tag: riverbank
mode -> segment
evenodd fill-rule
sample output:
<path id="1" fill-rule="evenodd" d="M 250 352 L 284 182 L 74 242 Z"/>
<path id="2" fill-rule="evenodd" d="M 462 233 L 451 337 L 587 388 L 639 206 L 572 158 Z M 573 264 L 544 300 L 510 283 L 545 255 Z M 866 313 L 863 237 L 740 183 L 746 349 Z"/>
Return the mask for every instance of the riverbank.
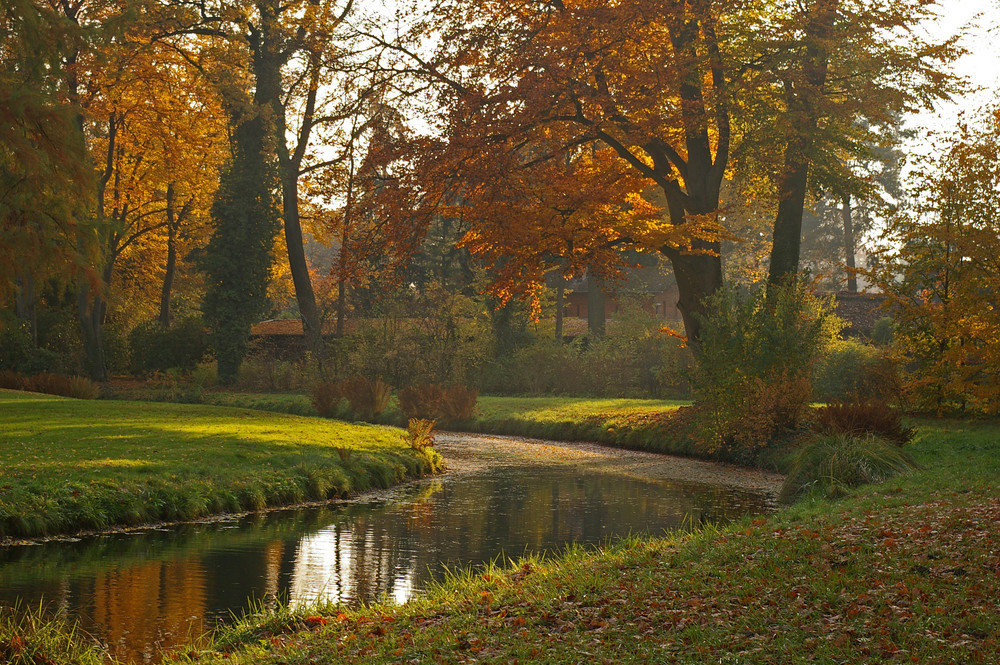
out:
<path id="1" fill-rule="evenodd" d="M 564 441 L 589 441 L 627 449 L 706 458 L 710 456 L 699 450 L 688 429 L 674 418 L 679 407 L 690 405 L 690 401 L 625 398 L 609 398 L 494 396 L 483 395 L 478 398 L 476 414 L 469 420 L 441 425 L 446 429 L 465 432 L 517 436 Z M 199 396 L 204 403 L 303 415 L 317 415 L 307 395 L 293 393 L 258 393 L 204 392 Z M 384 413 L 375 418 L 376 422 L 404 427 L 407 422 L 393 398 Z M 155 397 L 155 392 L 120 391 L 121 395 Z M 337 416 L 347 420 L 352 417 L 346 404 L 342 404 Z"/>
<path id="2" fill-rule="evenodd" d="M 195 518 L 335 498 L 369 489 L 385 487 L 432 472 L 440 461 L 435 452 L 413 450 L 401 430 L 382 426 L 351 424 L 241 409 L 165 403 L 74 400 L 39 394 L 0 390 L 0 545 L 6 540 Z"/>
<path id="3" fill-rule="evenodd" d="M 629 541 L 593 552 L 574 550 L 560 556 L 521 560 L 515 566 L 459 575 L 403 606 L 379 605 L 356 611 L 320 610 L 252 617 L 220 633 L 212 645 L 190 650 L 199 663 L 349 662 L 354 663 L 445 662 L 645 663 L 650 662 L 995 662 L 1000 646 L 1000 522 L 1000 425 L 995 421 L 920 421 L 909 450 L 923 467 L 921 472 L 858 490 L 836 501 L 807 500 L 768 518 L 659 539 Z"/>

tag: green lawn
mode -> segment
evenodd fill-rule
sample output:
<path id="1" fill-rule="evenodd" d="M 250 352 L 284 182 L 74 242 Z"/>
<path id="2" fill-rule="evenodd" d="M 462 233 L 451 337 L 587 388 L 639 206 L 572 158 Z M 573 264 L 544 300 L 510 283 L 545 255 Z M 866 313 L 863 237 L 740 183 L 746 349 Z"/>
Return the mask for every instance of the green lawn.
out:
<path id="1" fill-rule="evenodd" d="M 996 421 L 918 421 L 918 435 L 908 448 L 925 470 L 860 490 L 835 501 L 809 499 L 771 517 L 669 538 L 631 541 L 596 552 L 575 551 L 547 560 L 524 560 L 508 568 L 462 575 L 401 607 L 386 605 L 351 611 L 313 609 L 300 614 L 281 613 L 251 618 L 219 635 L 213 648 L 196 654 L 200 663 L 254 664 L 303 663 L 673 663 L 838 663 L 843 662 L 996 663 L 1000 654 L 1000 424 Z"/>
<path id="2" fill-rule="evenodd" d="M 34 536 L 195 517 L 331 498 L 374 487 L 382 487 L 431 471 L 437 459 L 410 449 L 401 430 L 376 425 L 353 425 L 332 421 L 242 409 L 162 403 L 76 400 L 29 393 L 0 391 L 0 537 Z"/>

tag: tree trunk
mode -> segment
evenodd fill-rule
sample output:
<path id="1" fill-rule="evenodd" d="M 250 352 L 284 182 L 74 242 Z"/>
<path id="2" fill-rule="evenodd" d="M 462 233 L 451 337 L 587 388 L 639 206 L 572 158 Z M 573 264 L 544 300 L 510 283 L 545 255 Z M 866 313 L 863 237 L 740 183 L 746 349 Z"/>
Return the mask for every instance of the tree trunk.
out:
<path id="1" fill-rule="evenodd" d="M 346 305 L 346 285 L 345 281 L 342 277 L 338 282 L 337 316 L 336 327 L 336 335 L 338 338 L 343 336 L 344 332 Z"/>
<path id="2" fill-rule="evenodd" d="M 606 296 L 601 287 L 602 285 L 600 281 L 592 275 L 588 274 L 586 281 L 588 292 L 587 296 L 588 316 L 588 330 L 590 334 L 596 337 L 604 337 L 606 330 L 605 320 L 606 318 Z"/>
<path id="3" fill-rule="evenodd" d="M 170 310 L 171 292 L 176 270 L 176 244 L 179 221 L 175 208 L 175 196 L 174 183 L 170 183 L 167 188 L 166 203 L 167 229 L 168 233 L 167 242 L 167 257 L 164 278 L 162 286 L 158 319 L 161 327 L 168 328 L 170 324 Z"/>
<path id="4" fill-rule="evenodd" d="M 846 195 L 843 200 L 842 215 L 844 230 L 844 239 L 845 257 L 847 269 L 847 289 L 849 293 L 857 293 L 858 289 L 857 276 L 855 271 L 856 267 L 855 252 L 855 241 L 852 216 L 851 195 Z"/>
<path id="5" fill-rule="evenodd" d="M 811 153 L 819 124 L 820 108 L 828 73 L 829 59 L 826 43 L 831 36 L 841 0 L 817 0 L 806 22 L 804 33 L 806 49 L 800 81 L 785 80 L 788 115 L 795 119 L 793 132 L 786 145 L 783 176 L 779 188 L 780 199 L 773 230 L 773 241 L 768 278 L 769 288 L 781 285 L 798 272 L 803 212 L 807 190 Z"/>
<path id="6" fill-rule="evenodd" d="M 82 340 L 88 372 L 91 379 L 95 381 L 107 381 L 107 374 L 102 341 L 102 331 L 103 301 L 100 295 L 91 292 L 88 284 L 84 283 L 78 291 L 77 296 L 78 315 L 82 336 Z"/>

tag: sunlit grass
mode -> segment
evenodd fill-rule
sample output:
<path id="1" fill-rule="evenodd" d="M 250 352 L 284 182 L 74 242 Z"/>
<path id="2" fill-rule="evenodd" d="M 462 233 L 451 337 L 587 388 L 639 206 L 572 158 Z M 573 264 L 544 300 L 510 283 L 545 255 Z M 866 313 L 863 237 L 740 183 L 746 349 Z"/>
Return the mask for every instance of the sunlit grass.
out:
<path id="1" fill-rule="evenodd" d="M 0 390 L 0 536 L 32 536 L 161 520 L 189 519 L 212 513 L 237 511 L 332 497 L 372 487 L 382 487 L 431 470 L 434 453 L 421 454 L 411 450 L 400 430 L 384 426 L 353 424 L 258 411 L 197 405 L 138 402 L 84 401 Z"/>

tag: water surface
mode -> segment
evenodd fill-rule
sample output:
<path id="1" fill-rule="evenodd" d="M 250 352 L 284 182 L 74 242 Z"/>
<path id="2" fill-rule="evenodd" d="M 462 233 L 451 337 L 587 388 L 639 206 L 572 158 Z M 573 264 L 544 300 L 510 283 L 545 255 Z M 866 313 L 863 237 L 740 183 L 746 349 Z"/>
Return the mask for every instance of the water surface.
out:
<path id="1" fill-rule="evenodd" d="M 160 650 L 176 645 L 245 609 L 251 599 L 283 598 L 297 604 L 323 598 L 351 605 L 386 597 L 402 603 L 449 567 L 475 565 L 502 557 L 561 549 L 569 543 L 600 545 L 631 534 L 656 534 L 685 525 L 724 521 L 773 507 L 773 492 L 765 486 L 737 486 L 688 478 L 664 477 L 653 468 L 665 458 L 632 453 L 578 454 L 561 446 L 523 444 L 511 439 L 481 438 L 502 443 L 503 450 L 464 447 L 458 436 L 443 449 L 454 457 L 456 473 L 415 483 L 348 503 L 267 513 L 217 521 L 0 549 L 0 604 L 51 602 L 79 620 L 85 629 L 108 644 L 115 657 L 142 662 L 157 661 Z M 665 475 L 698 476 L 688 471 Z"/>

